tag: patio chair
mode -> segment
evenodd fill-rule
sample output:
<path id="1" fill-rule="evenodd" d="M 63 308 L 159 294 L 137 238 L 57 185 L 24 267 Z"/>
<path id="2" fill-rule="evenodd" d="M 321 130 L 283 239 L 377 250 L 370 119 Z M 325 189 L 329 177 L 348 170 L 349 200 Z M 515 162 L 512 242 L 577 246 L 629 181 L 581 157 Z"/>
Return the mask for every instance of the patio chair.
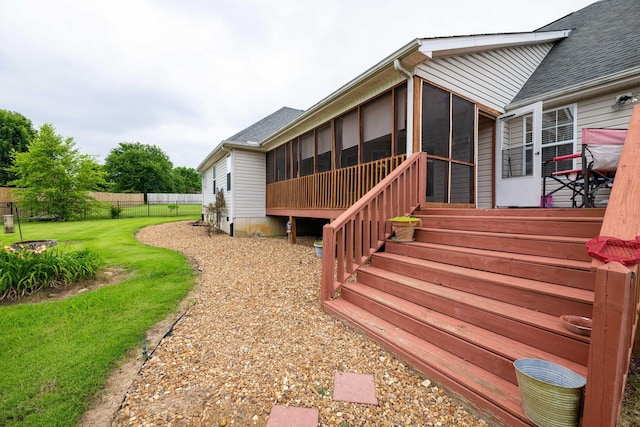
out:
<path id="1" fill-rule="evenodd" d="M 571 201 L 572 207 L 596 207 L 596 199 L 599 191 L 603 189 L 610 189 L 613 184 L 618 163 L 626 135 L 627 129 L 592 129 L 584 128 L 582 132 L 582 148 L 580 153 L 558 156 L 545 162 L 543 171 L 549 162 L 558 162 L 581 158 L 581 168 L 557 171 L 547 174 L 543 178 L 543 188 L 542 207 L 548 207 L 547 202 L 553 194 L 564 189 L 571 191 Z M 547 192 L 547 178 L 558 184 L 551 191 Z M 606 199 L 600 202 L 606 205 Z"/>

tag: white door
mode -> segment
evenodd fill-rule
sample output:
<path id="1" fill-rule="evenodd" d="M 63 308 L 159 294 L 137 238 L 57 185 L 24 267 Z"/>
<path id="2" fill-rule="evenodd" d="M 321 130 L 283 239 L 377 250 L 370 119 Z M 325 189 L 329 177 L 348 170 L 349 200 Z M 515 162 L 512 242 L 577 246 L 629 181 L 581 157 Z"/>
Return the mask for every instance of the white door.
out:
<path id="1" fill-rule="evenodd" d="M 542 112 L 542 101 L 529 106 L 518 109 L 498 117 L 498 138 L 496 154 L 496 207 L 536 207 L 540 206 L 541 186 L 541 174 L 542 166 L 541 162 Z"/>

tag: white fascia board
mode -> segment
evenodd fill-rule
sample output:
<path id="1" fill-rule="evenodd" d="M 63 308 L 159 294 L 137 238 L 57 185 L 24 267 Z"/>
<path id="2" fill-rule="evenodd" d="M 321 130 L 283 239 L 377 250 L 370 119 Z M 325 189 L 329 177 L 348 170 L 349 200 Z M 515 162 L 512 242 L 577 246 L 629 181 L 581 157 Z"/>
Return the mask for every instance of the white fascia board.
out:
<path id="1" fill-rule="evenodd" d="M 264 139 L 260 145 L 265 145 L 272 141 L 289 129 L 304 121 L 309 117 L 315 114 L 347 92 L 373 76 L 387 67 L 392 67 L 395 59 L 401 59 L 410 53 L 418 50 L 420 41 L 419 39 L 415 39 L 410 42 L 393 53 L 368 70 L 330 94 L 326 97 L 312 106 L 297 117 Z"/>
<path id="2" fill-rule="evenodd" d="M 221 141 L 207 156 L 198 166 L 196 169 L 199 173 L 203 173 L 215 164 L 226 152 L 224 145 L 225 141 Z"/>
<path id="3" fill-rule="evenodd" d="M 622 87 L 627 87 L 640 84 L 640 66 L 598 78 L 537 96 L 522 100 L 518 102 L 507 105 L 505 110 L 510 111 L 514 109 L 540 101 L 544 102 L 545 105 L 549 104 L 553 105 L 574 102 L 581 99 L 616 90 Z"/>
<path id="4" fill-rule="evenodd" d="M 544 43 L 559 40 L 568 37 L 572 30 L 561 30 L 559 31 L 520 33 L 498 34 L 467 36 L 462 36 L 442 38 L 420 39 L 420 52 L 431 58 L 472 52 L 520 45 Z"/>

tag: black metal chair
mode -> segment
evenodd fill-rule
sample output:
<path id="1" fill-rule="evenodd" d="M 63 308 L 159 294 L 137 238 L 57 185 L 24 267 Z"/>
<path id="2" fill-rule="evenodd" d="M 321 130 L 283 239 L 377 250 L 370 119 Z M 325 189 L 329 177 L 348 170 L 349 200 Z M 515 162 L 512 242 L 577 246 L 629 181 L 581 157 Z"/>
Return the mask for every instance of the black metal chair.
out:
<path id="1" fill-rule="evenodd" d="M 581 152 L 555 157 L 545 162 L 543 167 L 544 171 L 549 162 L 558 162 L 581 158 L 581 168 L 557 171 L 547 174 L 543 178 L 543 188 L 542 207 L 548 207 L 547 202 L 552 195 L 564 189 L 571 191 L 571 201 L 572 207 L 596 207 L 597 194 L 603 189 L 610 189 L 613 184 L 618 163 L 626 135 L 626 129 L 590 129 L 584 128 L 582 132 L 582 147 Z M 556 184 L 551 191 L 546 191 L 549 187 L 547 183 L 548 179 Z M 606 205 L 606 199 L 601 202 Z"/>

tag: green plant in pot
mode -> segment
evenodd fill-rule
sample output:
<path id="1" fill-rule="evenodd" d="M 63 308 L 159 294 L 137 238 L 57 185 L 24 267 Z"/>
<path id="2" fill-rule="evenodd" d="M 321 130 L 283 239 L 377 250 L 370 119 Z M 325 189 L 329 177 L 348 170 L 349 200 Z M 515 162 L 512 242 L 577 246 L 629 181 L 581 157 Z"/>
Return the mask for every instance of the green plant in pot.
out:
<path id="1" fill-rule="evenodd" d="M 410 242 L 414 240 L 414 236 L 415 228 L 422 225 L 422 220 L 419 218 L 407 216 L 399 216 L 397 217 L 391 218 L 387 221 L 390 221 L 395 235 L 393 240 L 400 242 Z"/>

